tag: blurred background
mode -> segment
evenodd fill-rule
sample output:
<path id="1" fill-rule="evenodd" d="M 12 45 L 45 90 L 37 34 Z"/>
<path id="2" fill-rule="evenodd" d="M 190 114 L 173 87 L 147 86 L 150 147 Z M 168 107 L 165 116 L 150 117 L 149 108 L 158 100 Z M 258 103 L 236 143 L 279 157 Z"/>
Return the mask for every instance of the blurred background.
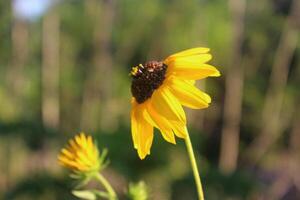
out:
<path id="1" fill-rule="evenodd" d="M 0 199 L 11 200 L 34 200 L 75 199 L 70 193 L 72 182 L 65 171 L 57 163 L 57 154 L 68 139 L 82 130 L 96 137 L 100 149 L 109 148 L 110 166 L 103 172 L 122 198 L 130 181 L 144 180 L 150 188 L 151 199 L 167 200 L 196 199 L 196 191 L 183 140 L 177 139 L 177 146 L 164 142 L 160 134 L 156 133 L 151 155 L 141 162 L 132 145 L 130 130 L 130 78 L 128 74 L 132 66 L 148 60 L 160 60 L 173 53 L 189 48 L 201 46 L 210 48 L 214 58 L 211 62 L 221 71 L 222 77 L 198 81 L 198 86 L 214 97 L 211 106 L 204 110 L 192 110 L 186 109 L 191 137 L 196 153 L 207 200 L 228 199 L 276 199 L 293 200 L 300 199 L 300 64 L 299 32 L 300 24 L 300 0 L 193 0 L 189 1 L 173 0 L 84 0 L 17 0 L 7 1 L 1 0 L 0 5 L 0 191 Z"/>

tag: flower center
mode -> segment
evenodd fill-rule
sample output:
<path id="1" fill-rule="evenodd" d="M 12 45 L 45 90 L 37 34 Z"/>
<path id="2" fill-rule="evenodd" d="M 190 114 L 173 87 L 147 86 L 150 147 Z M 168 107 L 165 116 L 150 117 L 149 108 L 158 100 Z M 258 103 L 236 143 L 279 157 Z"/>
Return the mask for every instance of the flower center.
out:
<path id="1" fill-rule="evenodd" d="M 132 68 L 131 74 L 133 78 L 131 86 L 131 91 L 133 96 L 136 99 L 137 103 L 142 103 L 144 102 L 151 97 L 154 91 L 161 86 L 165 78 L 165 75 L 167 67 L 163 62 L 155 61 L 150 61 L 143 64 L 145 65 L 139 64 L 141 65 Z"/>

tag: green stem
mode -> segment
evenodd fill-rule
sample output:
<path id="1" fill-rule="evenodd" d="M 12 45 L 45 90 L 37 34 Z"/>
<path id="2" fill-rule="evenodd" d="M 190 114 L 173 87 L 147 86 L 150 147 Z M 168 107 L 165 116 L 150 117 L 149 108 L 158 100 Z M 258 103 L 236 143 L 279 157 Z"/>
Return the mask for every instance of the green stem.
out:
<path id="1" fill-rule="evenodd" d="M 204 200 L 204 196 L 201 182 L 200 177 L 198 170 L 198 168 L 196 162 L 195 156 L 193 150 L 192 144 L 188 133 L 185 139 L 185 140 L 185 141 L 187 149 L 191 164 L 193 172 L 194 177 L 196 184 L 198 195 L 198 199 L 200 200 Z"/>
<path id="2" fill-rule="evenodd" d="M 99 173 L 99 172 L 95 174 L 95 178 L 102 184 L 107 191 L 110 197 L 109 199 L 112 200 L 116 200 L 118 199 L 116 194 L 114 190 L 110 184 L 101 173 Z"/>

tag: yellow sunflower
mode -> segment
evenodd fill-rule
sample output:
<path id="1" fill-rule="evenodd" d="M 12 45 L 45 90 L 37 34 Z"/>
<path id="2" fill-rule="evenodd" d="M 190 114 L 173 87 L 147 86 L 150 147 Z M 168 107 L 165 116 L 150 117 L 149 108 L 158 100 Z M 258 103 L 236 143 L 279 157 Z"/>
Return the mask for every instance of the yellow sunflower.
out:
<path id="1" fill-rule="evenodd" d="M 211 100 L 209 95 L 201 91 L 194 86 L 195 80 L 202 79 L 208 77 L 215 77 L 220 76 L 219 71 L 212 65 L 206 64 L 212 57 L 208 48 L 203 48 L 199 47 L 186 50 L 172 55 L 168 57 L 163 61 L 150 61 L 132 68 L 131 74 L 132 78 L 131 92 L 133 96 L 131 102 L 132 106 L 131 113 L 131 129 L 134 146 L 137 150 L 139 156 L 142 160 L 149 154 L 153 139 L 153 126 L 159 129 L 164 139 L 169 142 L 175 144 L 175 135 L 180 138 L 186 138 L 187 134 L 186 121 L 186 117 L 182 105 L 194 109 L 202 109 L 208 107 Z"/>
<path id="2" fill-rule="evenodd" d="M 99 170 L 101 165 L 101 161 L 98 149 L 96 145 L 94 143 L 91 136 L 87 136 L 83 133 L 80 133 L 80 134 L 74 137 L 74 139 L 69 140 L 69 145 L 62 149 L 61 152 L 58 157 L 58 160 L 60 164 L 76 172 L 84 172 L 82 173 L 89 172 L 97 171 Z"/>

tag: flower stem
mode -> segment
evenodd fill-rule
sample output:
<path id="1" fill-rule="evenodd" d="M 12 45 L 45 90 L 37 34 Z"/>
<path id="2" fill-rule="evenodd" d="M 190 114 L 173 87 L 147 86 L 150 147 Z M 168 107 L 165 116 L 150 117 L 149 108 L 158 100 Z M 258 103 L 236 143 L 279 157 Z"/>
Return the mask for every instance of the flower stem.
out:
<path id="1" fill-rule="evenodd" d="M 99 172 L 95 174 L 95 178 L 102 184 L 107 191 L 110 198 L 108 199 L 112 200 L 116 200 L 118 199 L 116 194 L 114 190 L 110 184 L 101 173 L 99 173 Z"/>
<path id="2" fill-rule="evenodd" d="M 198 199 L 200 200 L 204 200 L 204 196 L 201 182 L 200 177 L 198 170 L 194 153 L 191 141 L 188 133 L 185 139 L 185 141 L 187 149 L 191 164 L 196 185 L 198 194 Z"/>

